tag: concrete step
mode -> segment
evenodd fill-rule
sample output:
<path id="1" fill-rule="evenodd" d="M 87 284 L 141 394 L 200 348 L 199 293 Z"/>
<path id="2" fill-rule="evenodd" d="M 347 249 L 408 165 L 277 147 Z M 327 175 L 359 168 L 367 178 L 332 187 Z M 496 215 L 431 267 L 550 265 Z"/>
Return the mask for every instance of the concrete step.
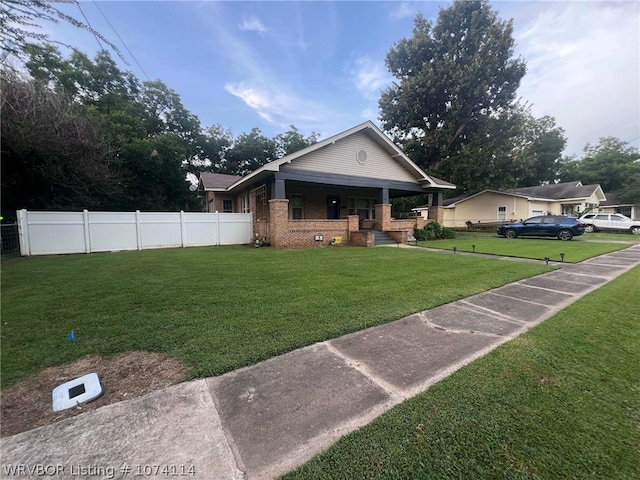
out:
<path id="1" fill-rule="evenodd" d="M 375 230 L 373 230 L 375 237 L 375 246 L 394 245 L 398 244 L 397 243 L 397 242 L 385 233 L 381 231 Z"/>

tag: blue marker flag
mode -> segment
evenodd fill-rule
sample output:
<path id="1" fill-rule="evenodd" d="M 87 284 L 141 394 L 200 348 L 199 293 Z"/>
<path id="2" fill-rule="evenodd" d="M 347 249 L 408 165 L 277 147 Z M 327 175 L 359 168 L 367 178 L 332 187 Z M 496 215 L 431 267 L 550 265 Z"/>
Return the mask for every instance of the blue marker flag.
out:
<path id="1" fill-rule="evenodd" d="M 70 335 L 69 333 L 69 338 L 70 340 L 74 340 L 75 338 L 75 334 L 74 330 L 71 330 Z"/>

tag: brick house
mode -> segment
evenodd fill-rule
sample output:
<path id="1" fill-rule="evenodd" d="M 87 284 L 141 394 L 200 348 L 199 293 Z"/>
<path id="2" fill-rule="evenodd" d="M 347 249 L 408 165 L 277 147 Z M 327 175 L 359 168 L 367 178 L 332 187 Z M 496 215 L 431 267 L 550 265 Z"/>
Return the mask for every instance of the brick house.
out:
<path id="1" fill-rule="evenodd" d="M 337 243 L 361 246 L 374 246 L 376 230 L 402 243 L 406 242 L 408 233 L 432 220 L 442 221 L 442 192 L 455 189 L 455 185 L 428 175 L 415 164 L 372 122 L 368 121 L 304 149 L 269 163 L 243 177 L 202 172 L 197 192 L 206 199 L 207 212 L 252 212 L 256 239 L 265 241 L 277 248 L 289 248 L 323 246 Z M 432 199 L 427 218 L 418 216 L 410 219 L 396 220 L 391 217 L 390 199 L 429 193 Z"/>

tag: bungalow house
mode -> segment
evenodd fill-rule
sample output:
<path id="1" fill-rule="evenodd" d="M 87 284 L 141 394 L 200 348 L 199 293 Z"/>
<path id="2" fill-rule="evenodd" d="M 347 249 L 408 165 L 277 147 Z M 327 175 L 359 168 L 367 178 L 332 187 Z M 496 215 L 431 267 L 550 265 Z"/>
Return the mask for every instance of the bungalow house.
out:
<path id="1" fill-rule="evenodd" d="M 243 177 L 206 173 L 201 174 L 197 193 L 206 198 L 207 212 L 252 212 L 256 238 L 278 248 L 310 247 L 340 243 L 353 245 L 370 246 L 375 244 L 375 230 L 383 232 L 398 242 L 406 242 L 408 233 L 416 226 L 421 229 L 429 220 L 442 220 L 442 193 L 456 188 L 452 184 L 428 175 L 415 164 L 372 122 L 368 121 L 297 152 L 271 162 Z M 430 193 L 433 199 L 428 218 L 392 219 L 390 199 Z"/>
<path id="2" fill-rule="evenodd" d="M 580 216 L 587 211 L 597 208 L 606 198 L 599 184 L 585 185 L 576 181 L 530 187 L 517 188 L 501 191 L 488 189 L 472 195 L 464 195 L 443 201 L 443 225 L 451 227 L 464 227 L 468 222 L 477 223 L 497 223 L 527 218 L 532 216 L 548 214 Z"/>

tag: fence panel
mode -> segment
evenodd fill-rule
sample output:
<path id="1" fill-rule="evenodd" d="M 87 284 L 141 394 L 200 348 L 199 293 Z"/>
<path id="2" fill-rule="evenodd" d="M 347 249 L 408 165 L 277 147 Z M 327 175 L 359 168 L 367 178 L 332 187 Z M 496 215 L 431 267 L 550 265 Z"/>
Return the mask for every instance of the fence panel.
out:
<path id="1" fill-rule="evenodd" d="M 185 242 L 185 246 L 202 246 L 211 245 L 211 241 L 215 245 L 220 245 L 218 228 L 223 220 L 228 215 L 236 215 L 234 214 L 222 214 L 222 220 L 220 214 L 212 213 L 184 213 Z M 250 242 L 250 235 L 236 243 L 243 244 Z M 250 225 L 252 223 L 244 221 Z"/>
<path id="2" fill-rule="evenodd" d="M 220 214 L 224 215 L 219 222 L 219 245 L 229 245 L 249 243 L 252 237 L 252 223 L 245 220 L 245 216 L 251 214 Z"/>
<path id="3" fill-rule="evenodd" d="M 17 212 L 21 255 L 36 255 L 101 252 L 109 251 L 196 246 L 247 244 L 252 240 L 252 214 L 162 212 L 75 212 L 30 212 L 22 210 Z"/>
<path id="4" fill-rule="evenodd" d="M 138 247 L 137 237 L 136 216 L 136 212 L 89 212 L 89 219 L 90 252 L 101 252 L 119 250 L 136 250 Z"/>

